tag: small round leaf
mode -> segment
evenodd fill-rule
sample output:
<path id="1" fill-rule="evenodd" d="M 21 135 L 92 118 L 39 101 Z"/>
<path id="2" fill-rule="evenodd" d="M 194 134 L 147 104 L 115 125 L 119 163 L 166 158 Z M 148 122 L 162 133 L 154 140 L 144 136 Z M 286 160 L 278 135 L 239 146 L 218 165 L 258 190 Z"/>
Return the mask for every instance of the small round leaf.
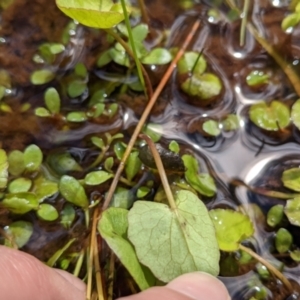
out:
<path id="1" fill-rule="evenodd" d="M 31 76 L 31 80 L 32 84 L 36 85 L 40 85 L 45 84 L 53 80 L 55 76 L 55 75 L 52 71 L 45 69 L 43 70 L 39 70 L 34 72 Z"/>
<path id="2" fill-rule="evenodd" d="M 37 209 L 37 216 L 41 219 L 47 221 L 53 221 L 57 219 L 59 215 L 55 207 L 49 204 L 42 204 L 39 207 L 38 211 Z"/>
<path id="3" fill-rule="evenodd" d="M 25 244 L 26 245 L 30 238 L 33 232 L 33 226 L 30 222 L 22 221 L 16 221 L 5 227 L 4 229 L 7 235 L 12 238 L 14 242 L 18 247 L 18 248 L 22 248 Z M 5 245 L 10 247 L 13 246 L 9 240 L 5 240 Z"/>
<path id="4" fill-rule="evenodd" d="M 24 159 L 25 167 L 28 171 L 33 172 L 38 170 L 43 160 L 43 154 L 39 147 L 35 145 L 31 145 L 27 147 L 24 152 Z"/>
<path id="5" fill-rule="evenodd" d="M 276 250 L 280 253 L 284 253 L 288 251 L 290 248 L 293 242 L 293 238 L 289 231 L 284 228 L 280 228 L 277 232 L 276 234 L 275 241 Z"/>

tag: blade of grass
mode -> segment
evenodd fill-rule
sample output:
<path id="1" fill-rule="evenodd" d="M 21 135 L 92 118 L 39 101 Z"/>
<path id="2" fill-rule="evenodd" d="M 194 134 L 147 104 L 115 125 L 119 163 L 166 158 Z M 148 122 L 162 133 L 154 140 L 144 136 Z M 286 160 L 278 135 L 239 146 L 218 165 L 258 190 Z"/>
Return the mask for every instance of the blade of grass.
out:
<path id="1" fill-rule="evenodd" d="M 83 264 L 85 253 L 85 252 L 83 249 L 80 253 L 79 257 L 78 257 L 74 271 L 73 270 L 73 275 L 77 277 L 78 277 Z"/>
<path id="2" fill-rule="evenodd" d="M 118 183 L 120 177 L 124 169 L 126 160 L 129 156 L 138 136 L 148 117 L 155 103 L 159 96 L 169 79 L 175 68 L 178 61 L 184 53 L 191 41 L 200 25 L 200 20 L 196 20 L 192 27 L 190 32 L 187 36 L 182 46 L 167 70 L 155 91 L 143 113 L 139 122 L 136 127 L 128 144 L 124 154 L 117 170 L 115 176 L 108 192 L 102 208 L 104 211 L 108 207 L 113 195 Z"/>

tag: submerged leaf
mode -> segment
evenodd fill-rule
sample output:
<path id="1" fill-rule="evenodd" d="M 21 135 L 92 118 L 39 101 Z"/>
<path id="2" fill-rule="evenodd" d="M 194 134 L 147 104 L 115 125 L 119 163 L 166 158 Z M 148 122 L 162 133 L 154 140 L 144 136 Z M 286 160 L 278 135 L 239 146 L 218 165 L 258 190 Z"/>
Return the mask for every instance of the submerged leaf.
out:
<path id="1" fill-rule="evenodd" d="M 300 197 L 296 197 L 296 198 L 289 200 L 288 200 L 284 209 L 284 212 L 288 219 L 291 224 L 296 226 L 300 226 Z"/>
<path id="2" fill-rule="evenodd" d="M 30 222 L 22 221 L 16 221 L 5 227 L 4 229 L 6 233 L 13 241 L 18 247 L 18 248 L 22 248 L 25 244 L 26 245 L 30 238 L 33 232 L 33 226 Z M 14 245 L 10 241 L 6 239 L 5 241 L 5 245 L 11 247 Z"/>
<path id="3" fill-rule="evenodd" d="M 74 207 L 69 203 L 67 203 L 64 207 L 61 212 L 61 224 L 66 228 L 70 228 L 72 224 L 75 219 L 76 213 Z"/>
<path id="4" fill-rule="evenodd" d="M 207 208 L 200 199 L 191 192 L 181 190 L 175 195 L 176 199 L 177 209 L 173 210 L 166 205 L 159 203 L 143 201 L 137 201 L 129 212 L 128 217 L 128 237 L 135 247 L 136 252 L 140 262 L 149 267 L 155 276 L 164 282 L 168 282 L 177 277 L 185 273 L 196 271 L 201 271 L 209 273 L 215 276 L 219 273 L 219 259 L 220 255 L 213 225 L 208 213 Z"/>
<path id="5" fill-rule="evenodd" d="M 250 120 L 257 126 L 263 129 L 271 131 L 277 131 L 284 128 L 288 126 L 290 122 L 290 110 L 285 104 L 278 101 L 272 101 L 270 105 L 265 102 L 260 102 L 251 106 L 249 112 Z"/>
<path id="6" fill-rule="evenodd" d="M 110 28 L 114 26 L 123 21 L 124 17 L 120 3 L 115 4 L 110 0 L 93 1 L 79 0 L 56 0 L 56 3 L 60 10 L 62 10 L 66 15 L 82 24 L 86 26 L 97 28 Z"/>
<path id="7" fill-rule="evenodd" d="M 144 290 L 154 285 L 155 283 L 155 278 L 147 268 L 140 264 L 136 254 L 134 248 L 130 242 L 127 237 L 128 221 L 127 219 L 128 215 L 128 211 L 124 209 L 112 207 L 103 212 L 102 216 L 98 224 L 98 230 L 109 246 L 120 260 L 125 267 L 129 272 L 136 282 L 141 290 Z"/>
<path id="8" fill-rule="evenodd" d="M 215 227 L 216 233 L 217 238 L 220 250 L 229 252 L 238 250 L 240 242 L 252 236 L 254 232 L 253 225 L 249 217 L 239 212 L 227 209 L 214 209 L 209 212 L 211 218 Z"/>
<path id="9" fill-rule="evenodd" d="M 62 177 L 59 184 L 59 190 L 62 195 L 68 202 L 72 203 L 77 206 L 84 208 L 87 208 L 89 204 L 87 196 L 84 189 L 81 185 L 78 180 L 77 180 L 73 177 L 65 175 L 66 176 L 62 176 Z"/>
<path id="10" fill-rule="evenodd" d="M 2 149 L 0 149 L 0 189 L 2 189 L 6 188 L 8 181 L 8 158 L 6 152 Z"/>

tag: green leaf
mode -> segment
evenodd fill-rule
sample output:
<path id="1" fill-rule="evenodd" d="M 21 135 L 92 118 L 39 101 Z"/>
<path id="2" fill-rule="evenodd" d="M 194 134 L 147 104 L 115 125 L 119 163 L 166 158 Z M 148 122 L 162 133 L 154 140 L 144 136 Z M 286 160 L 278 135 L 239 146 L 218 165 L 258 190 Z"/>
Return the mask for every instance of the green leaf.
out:
<path id="1" fill-rule="evenodd" d="M 296 198 L 289 200 L 288 200 L 284 209 L 284 212 L 288 219 L 291 224 L 296 226 L 300 226 L 300 197 L 296 197 Z"/>
<path id="2" fill-rule="evenodd" d="M 132 34 L 134 38 L 135 41 L 140 41 L 140 42 L 144 41 L 147 36 L 149 32 L 149 28 L 147 24 L 142 23 L 140 24 L 139 24 L 132 29 Z"/>
<path id="3" fill-rule="evenodd" d="M 144 290 L 154 285 L 156 280 L 149 270 L 140 263 L 135 252 L 134 248 L 130 242 L 127 237 L 128 221 L 127 219 L 128 215 L 128 211 L 124 209 L 112 207 L 103 212 L 102 216 L 98 224 L 98 230 L 109 246 L 120 260 L 121 262 L 129 272 L 136 282 L 141 290 Z"/>
<path id="4" fill-rule="evenodd" d="M 51 116 L 51 114 L 46 108 L 42 107 L 39 107 L 35 109 L 35 115 L 41 117 L 47 117 Z"/>
<path id="5" fill-rule="evenodd" d="M 294 124 L 298 129 L 299 131 L 300 129 L 300 99 L 299 99 L 293 104 L 291 114 L 291 118 Z"/>
<path id="6" fill-rule="evenodd" d="M 118 50 L 114 47 L 109 50 L 109 53 L 114 62 L 118 64 L 123 66 L 130 67 L 130 61 L 128 56 L 125 50 L 120 51 Z"/>
<path id="7" fill-rule="evenodd" d="M 84 189 L 81 185 L 78 180 L 77 180 L 73 177 L 65 175 L 63 177 L 62 175 L 59 185 L 59 190 L 62 195 L 66 200 L 67 201 L 74 204 L 75 205 L 83 208 L 87 208 L 89 206 L 89 202 L 86 194 Z"/>
<path id="8" fill-rule="evenodd" d="M 114 153 L 115 153 L 117 158 L 120 160 L 121 160 L 123 156 L 126 149 L 126 144 L 125 144 L 122 142 L 116 142 L 114 145 Z"/>
<path id="9" fill-rule="evenodd" d="M 69 203 L 67 203 L 61 211 L 61 223 L 66 229 L 70 228 L 72 224 L 75 219 L 76 213 L 74 207 Z"/>
<path id="10" fill-rule="evenodd" d="M 177 208 L 176 212 L 166 205 L 159 203 L 143 201 L 137 201 L 129 212 L 128 217 L 128 236 L 135 248 L 137 256 L 140 262 L 149 268 L 157 278 L 164 282 L 168 282 L 177 277 L 185 273 L 196 271 L 201 271 L 209 273 L 215 276 L 219 274 L 219 261 L 220 255 L 212 221 L 211 221 L 206 207 L 200 199 L 191 192 L 181 190 L 175 195 L 176 199 Z"/>
<path id="11" fill-rule="evenodd" d="M 60 101 L 61 103 L 60 97 L 56 89 L 54 88 L 48 88 L 45 93 L 44 97 L 46 106 L 51 113 L 54 114 L 58 114 L 60 111 Z"/>
<path id="12" fill-rule="evenodd" d="M 67 89 L 68 95 L 72 98 L 76 98 L 80 96 L 86 91 L 87 87 L 87 86 L 86 82 L 79 80 L 74 80 L 68 85 Z"/>
<path id="13" fill-rule="evenodd" d="M 94 105 L 92 109 L 93 109 L 93 117 L 96 118 L 100 116 L 104 112 L 105 108 L 105 104 L 103 103 L 98 103 Z"/>
<path id="14" fill-rule="evenodd" d="M 6 233 L 9 237 L 11 237 L 14 242 L 18 247 L 19 248 L 21 248 L 26 245 L 32 235 L 33 231 L 33 226 L 30 222 L 22 221 L 16 221 L 5 227 L 4 229 Z M 5 241 L 5 245 L 11 247 L 13 246 L 11 242 L 10 241 L 6 239 Z"/>
<path id="15" fill-rule="evenodd" d="M 113 157 L 109 157 L 105 160 L 104 165 L 105 170 L 110 171 L 111 171 L 112 168 L 114 164 L 114 159 Z"/>
<path id="16" fill-rule="evenodd" d="M 284 104 L 278 101 L 272 101 L 270 105 L 264 102 L 260 102 L 251 106 L 249 112 L 250 120 L 257 126 L 263 129 L 271 131 L 277 131 L 284 128 L 288 126 L 290 122 L 290 111 L 288 107 Z"/>
<path id="17" fill-rule="evenodd" d="M 239 129 L 240 125 L 238 116 L 234 114 L 229 114 L 222 122 L 222 129 L 225 131 L 233 131 Z"/>
<path id="18" fill-rule="evenodd" d="M 107 51 L 102 52 L 98 58 L 97 63 L 97 67 L 101 68 L 102 67 L 108 64 L 112 61 L 112 59 L 109 53 L 110 53 L 109 50 L 105 50 Z"/>
<path id="19" fill-rule="evenodd" d="M 205 173 L 198 174 L 198 168 L 199 170 L 198 161 L 192 156 L 187 154 L 182 156 L 182 159 L 184 163 L 186 169 L 185 173 L 185 177 L 188 183 L 197 191 L 202 195 L 210 197 L 214 196 L 216 192 L 216 186 L 214 180 L 209 174 Z"/>
<path id="20" fill-rule="evenodd" d="M 164 48 L 154 48 L 150 53 L 143 57 L 141 61 L 143 64 L 152 65 L 162 65 L 167 64 L 172 61 L 172 56 L 168 50 Z"/>
<path id="21" fill-rule="evenodd" d="M 8 170 L 11 175 L 16 176 L 17 176 L 23 173 L 25 169 L 24 159 L 24 155 L 21 151 L 17 150 L 13 150 L 15 151 L 10 152 L 8 156 L 8 160 L 9 166 Z"/>
<path id="22" fill-rule="evenodd" d="M 220 250 L 230 252 L 238 250 L 240 242 L 252 236 L 254 232 L 253 225 L 249 217 L 239 212 L 227 209 L 213 209 L 209 213 L 214 225 L 219 246 Z"/>
<path id="23" fill-rule="evenodd" d="M 86 26 L 97 28 L 110 28 L 116 25 L 121 22 L 124 18 L 121 6 L 119 3 L 115 4 L 110 0 L 93 1 L 79 0 L 56 0 L 56 3 L 60 10 L 62 10 L 66 15 L 82 24 Z"/>
<path id="24" fill-rule="evenodd" d="M 161 125 L 152 123 L 147 123 L 149 124 L 144 125 L 142 131 L 142 132 L 150 137 L 154 143 L 156 143 L 161 139 L 162 135 L 163 129 Z"/>
<path id="25" fill-rule="evenodd" d="M 283 253 L 287 252 L 290 248 L 293 242 L 293 238 L 289 231 L 284 228 L 280 228 L 277 232 L 276 234 L 275 241 L 275 245 L 276 249 L 279 253 Z"/>
<path id="26" fill-rule="evenodd" d="M 295 250 L 290 252 L 290 256 L 294 261 L 299 262 L 300 262 L 300 250 Z"/>
<path id="27" fill-rule="evenodd" d="M 172 140 L 169 145 L 169 150 L 177 154 L 178 154 L 180 150 L 180 146 L 179 145 L 176 141 Z"/>
<path id="28" fill-rule="evenodd" d="M 47 83 L 53 80 L 55 76 L 55 75 L 52 71 L 45 69 L 41 70 L 34 71 L 31 75 L 31 83 L 35 85 L 42 85 Z"/>
<path id="29" fill-rule="evenodd" d="M 63 44 L 55 43 L 51 43 L 48 45 L 50 45 L 49 49 L 51 53 L 55 55 L 60 53 L 64 51 L 65 50 L 65 46 Z"/>
<path id="30" fill-rule="evenodd" d="M 4 200 L 1 202 L 3 206 L 13 213 L 18 214 L 24 214 L 32 210 L 33 209 L 37 209 L 38 207 L 38 200 L 35 194 L 27 192 L 22 192 L 24 193 L 20 193 L 6 194 Z"/>
<path id="31" fill-rule="evenodd" d="M 74 71 L 76 75 L 83 78 L 84 79 L 88 76 L 88 72 L 84 64 L 82 63 L 77 63 L 75 67 Z"/>
<path id="32" fill-rule="evenodd" d="M 110 117 L 113 117 L 116 113 L 118 111 L 119 105 L 117 103 L 114 103 L 110 104 L 107 111 L 107 115 Z"/>
<path id="33" fill-rule="evenodd" d="M 114 175 L 104 171 L 93 171 L 95 172 L 91 172 L 86 175 L 84 180 L 86 185 L 92 185 L 92 186 L 101 184 L 105 182 L 114 176 Z"/>
<path id="34" fill-rule="evenodd" d="M 63 175 L 71 171 L 82 171 L 82 168 L 77 162 L 71 155 L 68 151 L 63 153 L 55 153 L 50 156 L 48 156 L 48 162 L 53 169 L 60 175 Z"/>
<path id="35" fill-rule="evenodd" d="M 221 92 L 222 88 L 222 84 L 220 80 L 216 75 L 209 73 L 205 73 L 201 75 L 197 74 L 194 74 L 186 80 L 185 80 L 181 86 L 181 89 L 186 93 L 191 96 L 196 96 L 200 98 L 202 100 L 207 100 L 219 95 Z"/>
<path id="36" fill-rule="evenodd" d="M 219 122 L 218 122 L 214 120 L 207 120 L 209 121 L 205 121 L 202 126 L 204 131 L 208 134 L 212 136 L 217 136 L 221 134 L 221 131 L 219 127 Z"/>
<path id="37" fill-rule="evenodd" d="M 250 72 L 246 78 L 246 83 L 247 81 L 248 86 L 255 86 L 260 85 L 267 84 L 269 80 L 269 75 L 265 73 L 262 71 L 256 70 L 254 70 Z"/>
<path id="38" fill-rule="evenodd" d="M 58 192 L 58 185 L 56 182 L 49 180 L 46 178 L 42 176 L 38 176 L 34 181 L 34 184 L 33 191 L 36 195 L 39 203 L 43 202 L 46 198 L 48 198 L 52 196 Z"/>
<path id="39" fill-rule="evenodd" d="M 72 122 L 79 123 L 87 121 L 87 116 L 85 112 L 81 111 L 73 111 L 75 112 L 71 112 L 67 114 L 67 121 Z"/>
<path id="40" fill-rule="evenodd" d="M 41 204 L 39 207 L 38 211 L 37 209 L 37 216 L 41 219 L 47 221 L 53 221 L 57 219 L 59 215 L 58 212 L 55 207 L 49 204 Z"/>
<path id="41" fill-rule="evenodd" d="M 282 20 L 281 27 L 284 31 L 286 31 L 291 28 L 295 27 L 300 21 L 300 14 L 298 13 L 292 13 L 287 16 Z"/>
<path id="42" fill-rule="evenodd" d="M 144 186 L 140 187 L 137 191 L 137 198 L 140 199 L 141 199 L 148 195 L 151 190 L 149 187 Z"/>
<path id="43" fill-rule="evenodd" d="M 284 186 L 294 191 L 300 192 L 300 168 L 290 168 L 292 169 L 285 170 L 282 175 L 281 179 L 283 183 Z"/>
<path id="44" fill-rule="evenodd" d="M 8 158 L 6 152 L 2 149 L 0 149 L 0 189 L 2 189 L 6 188 L 8 181 L 8 165 L 9 167 Z"/>
<path id="45" fill-rule="evenodd" d="M 130 181 L 135 177 L 140 170 L 142 165 L 142 163 L 140 159 L 139 158 L 139 152 L 137 151 L 133 151 L 135 152 L 131 152 L 126 162 L 125 167 L 126 178 Z"/>
<path id="46" fill-rule="evenodd" d="M 100 149 L 103 149 L 105 146 L 103 139 L 95 136 L 91 138 L 92 143 L 97 147 Z"/>
<path id="47" fill-rule="evenodd" d="M 28 192 L 30 189 L 32 185 L 32 181 L 30 179 L 22 177 L 16 179 L 12 181 L 11 181 L 8 187 L 8 191 L 11 193 L 15 193 Z"/>
<path id="48" fill-rule="evenodd" d="M 182 57 L 177 64 L 178 73 L 181 74 L 191 73 L 193 71 L 194 74 L 198 74 L 200 75 L 204 73 L 207 67 L 207 64 L 205 59 L 203 55 L 197 52 L 186 52 Z"/>
<path id="49" fill-rule="evenodd" d="M 133 195 L 132 194 L 128 189 L 121 187 L 117 187 L 117 188 L 113 196 L 110 206 L 112 207 L 128 209 L 132 206 L 134 199 Z"/>
<path id="50" fill-rule="evenodd" d="M 271 207 L 272 208 L 268 211 L 267 218 L 267 224 L 272 227 L 276 227 L 281 222 L 284 215 L 284 206 L 279 204 Z"/>
<path id="51" fill-rule="evenodd" d="M 24 152 L 24 161 L 25 167 L 28 171 L 33 172 L 38 170 L 43 160 L 43 154 L 39 147 L 35 145 L 31 145 L 27 147 Z"/>
<path id="52" fill-rule="evenodd" d="M 6 88 L 4 86 L 0 85 L 0 100 L 5 96 L 6 92 Z"/>

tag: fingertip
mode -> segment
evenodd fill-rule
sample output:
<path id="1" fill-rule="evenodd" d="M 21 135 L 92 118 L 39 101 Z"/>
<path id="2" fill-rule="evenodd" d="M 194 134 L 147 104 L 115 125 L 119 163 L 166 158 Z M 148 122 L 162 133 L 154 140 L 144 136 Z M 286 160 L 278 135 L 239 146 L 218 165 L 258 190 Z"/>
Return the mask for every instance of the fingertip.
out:
<path id="1" fill-rule="evenodd" d="M 193 273 L 185 274 L 179 277 L 168 283 L 166 287 L 189 297 L 192 299 L 202 300 L 206 299 L 215 300 L 230 300 L 230 297 L 226 288 L 222 282 L 215 277 L 209 274 L 201 272 L 195 272 Z"/>

